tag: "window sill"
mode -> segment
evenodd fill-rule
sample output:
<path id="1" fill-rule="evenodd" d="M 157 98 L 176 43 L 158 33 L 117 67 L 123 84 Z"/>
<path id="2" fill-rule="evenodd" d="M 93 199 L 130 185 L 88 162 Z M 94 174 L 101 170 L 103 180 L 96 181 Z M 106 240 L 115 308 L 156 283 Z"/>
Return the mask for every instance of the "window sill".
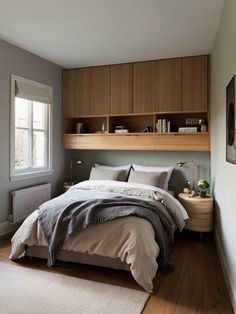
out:
<path id="1" fill-rule="evenodd" d="M 46 170 L 44 171 L 38 171 L 26 173 L 15 174 L 10 176 L 10 180 L 13 181 L 17 181 L 24 180 L 28 179 L 41 177 L 44 176 L 51 175 L 53 174 L 53 170 Z"/>

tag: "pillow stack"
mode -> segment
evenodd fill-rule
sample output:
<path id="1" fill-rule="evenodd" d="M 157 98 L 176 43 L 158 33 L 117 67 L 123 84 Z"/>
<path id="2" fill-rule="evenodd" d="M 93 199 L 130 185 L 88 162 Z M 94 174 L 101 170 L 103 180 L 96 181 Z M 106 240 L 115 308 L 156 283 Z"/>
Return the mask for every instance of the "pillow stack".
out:
<path id="1" fill-rule="evenodd" d="M 104 165 L 96 164 L 91 170 L 89 180 L 111 180 L 128 182 L 152 185 L 153 186 L 168 190 L 168 184 L 173 168 L 174 167 L 156 167 L 144 166 L 136 164 L 120 166 L 110 166 Z"/>

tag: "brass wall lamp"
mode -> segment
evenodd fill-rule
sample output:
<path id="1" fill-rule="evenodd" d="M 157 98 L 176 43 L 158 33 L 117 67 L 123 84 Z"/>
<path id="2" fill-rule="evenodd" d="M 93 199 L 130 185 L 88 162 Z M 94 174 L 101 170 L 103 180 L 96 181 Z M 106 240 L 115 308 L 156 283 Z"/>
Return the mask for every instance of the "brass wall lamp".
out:
<path id="1" fill-rule="evenodd" d="M 188 160 L 190 161 L 185 161 L 177 163 L 178 168 L 179 167 L 182 167 L 187 164 L 190 163 L 192 164 L 192 183 L 191 190 L 195 191 L 195 187 L 196 173 L 196 162 L 193 160 Z"/>
<path id="2" fill-rule="evenodd" d="M 70 184 L 68 185 L 74 185 L 73 178 L 73 171 L 74 165 L 78 165 L 77 166 L 83 163 L 83 161 L 78 159 L 75 159 L 71 158 L 70 161 Z"/>

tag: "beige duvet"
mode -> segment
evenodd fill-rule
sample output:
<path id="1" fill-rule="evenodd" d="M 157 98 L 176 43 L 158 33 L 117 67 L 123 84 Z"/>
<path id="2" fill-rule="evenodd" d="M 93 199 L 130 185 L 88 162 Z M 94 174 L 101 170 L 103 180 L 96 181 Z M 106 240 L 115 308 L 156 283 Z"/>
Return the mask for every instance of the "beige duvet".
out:
<path id="1" fill-rule="evenodd" d="M 95 254 L 101 256 L 113 258 L 118 258 L 130 266 L 130 270 L 134 278 L 146 291 L 151 293 L 153 289 L 153 285 L 152 281 L 155 276 L 158 267 L 157 260 L 159 252 L 158 244 L 155 240 L 155 234 L 151 224 L 147 220 L 133 216 L 130 216 L 117 219 L 97 225 L 91 226 L 65 242 L 62 249 L 81 253 Z M 67 198 L 76 188 L 83 189 L 91 189 L 102 190 L 107 189 L 124 194 L 133 195 L 147 198 L 159 196 L 163 193 L 162 198 L 170 204 L 173 208 L 168 210 L 173 211 L 173 218 L 177 226 L 182 229 L 184 225 L 184 221 L 187 217 L 182 207 L 178 208 L 179 204 L 167 192 L 154 190 L 149 186 L 140 185 L 121 182 L 108 181 L 104 182 L 91 182 L 85 181 L 77 185 L 67 192 Z M 47 241 L 44 236 L 38 220 L 38 211 L 36 210 L 25 220 L 12 239 L 12 246 L 10 258 L 15 259 L 20 258 L 25 252 L 27 246 L 48 246 Z"/>

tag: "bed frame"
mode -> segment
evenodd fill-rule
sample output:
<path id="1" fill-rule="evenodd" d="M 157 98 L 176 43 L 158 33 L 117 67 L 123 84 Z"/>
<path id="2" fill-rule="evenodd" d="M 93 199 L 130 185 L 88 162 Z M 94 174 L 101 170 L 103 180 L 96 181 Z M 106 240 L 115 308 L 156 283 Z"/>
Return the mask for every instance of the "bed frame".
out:
<path id="1" fill-rule="evenodd" d="M 57 260 L 68 262 L 78 263 L 98 266 L 111 268 L 121 270 L 130 271 L 130 267 L 127 263 L 123 262 L 118 258 L 113 258 L 96 255 L 91 255 L 87 253 L 82 253 L 71 251 L 65 250 L 61 250 L 57 256 Z M 26 251 L 26 255 L 30 257 L 34 257 L 38 258 L 47 259 L 48 255 L 48 248 L 44 246 L 28 246 Z"/>

